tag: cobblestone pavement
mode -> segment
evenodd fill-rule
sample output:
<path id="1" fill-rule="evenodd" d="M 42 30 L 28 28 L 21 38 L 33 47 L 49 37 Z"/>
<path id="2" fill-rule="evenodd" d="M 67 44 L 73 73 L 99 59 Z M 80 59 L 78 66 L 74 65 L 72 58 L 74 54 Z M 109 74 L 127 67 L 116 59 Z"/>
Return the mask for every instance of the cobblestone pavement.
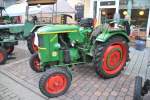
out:
<path id="1" fill-rule="evenodd" d="M 0 84 L 0 100 L 24 100 L 22 99 L 17 95 L 14 93 L 9 89 L 7 88 L 9 87 L 4 86 L 6 85 Z"/>
<path id="2" fill-rule="evenodd" d="M 131 54 L 130 52 L 131 60 L 127 65 L 120 75 L 114 78 L 105 80 L 101 78 L 98 77 L 95 73 L 94 67 L 91 64 L 79 66 L 74 67 L 73 72 L 73 79 L 72 84 L 70 88 L 65 95 L 56 98 L 50 99 L 49 100 L 132 100 L 133 98 L 134 84 L 135 80 L 135 76 L 139 74 L 145 78 L 150 76 L 150 75 L 145 74 L 142 72 L 148 73 L 150 73 L 150 68 L 149 70 L 146 64 L 146 66 L 144 70 L 142 70 L 142 64 L 149 55 L 148 50 L 150 49 L 145 49 L 144 51 L 140 52 L 133 49 L 131 49 Z M 2 90 L 5 86 L 11 94 L 17 97 L 17 100 L 29 100 L 24 95 L 31 93 L 37 98 L 41 98 L 38 100 L 47 100 L 49 99 L 48 98 L 41 94 L 38 88 L 38 83 L 40 78 L 43 73 L 37 73 L 31 70 L 29 66 L 29 60 L 30 56 L 31 56 L 26 47 L 24 41 L 21 46 L 16 47 L 15 52 L 16 59 L 12 59 L 7 62 L 7 64 L 0 66 L 0 73 L 1 73 L 8 77 L 12 80 L 17 84 L 18 84 L 29 91 L 22 91 L 21 95 L 18 93 L 16 93 L 16 89 L 12 87 L 11 88 L 9 91 L 9 86 L 9 85 L 1 81 L 0 80 L 0 99 L 3 95 L 1 93 L 6 92 Z M 32 98 L 30 100 L 36 100 L 38 99 Z M 8 98 L 7 100 L 13 100 L 9 98 Z M 146 72 L 147 68 L 148 70 L 147 72 Z M 141 59 L 141 64 L 140 62 Z"/>

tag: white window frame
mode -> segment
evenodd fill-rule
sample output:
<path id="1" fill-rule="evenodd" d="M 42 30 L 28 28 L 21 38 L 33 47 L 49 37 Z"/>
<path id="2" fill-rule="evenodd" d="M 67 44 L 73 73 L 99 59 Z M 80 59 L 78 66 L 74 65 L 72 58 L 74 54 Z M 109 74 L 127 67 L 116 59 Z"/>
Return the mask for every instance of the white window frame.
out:
<path id="1" fill-rule="evenodd" d="M 93 7 L 94 1 L 97 1 L 97 14 L 96 19 L 99 20 L 101 19 L 101 15 L 100 17 L 101 13 L 100 9 L 104 8 L 108 9 L 106 8 L 114 8 L 118 10 L 117 12 L 119 12 L 119 5 L 117 3 L 119 2 L 119 0 L 90 0 L 90 17 L 93 18 L 94 17 L 93 12 Z M 115 5 L 109 6 L 100 6 L 100 2 L 102 2 L 103 1 L 115 1 Z M 117 2 L 117 1 L 118 1 L 118 2 Z"/>

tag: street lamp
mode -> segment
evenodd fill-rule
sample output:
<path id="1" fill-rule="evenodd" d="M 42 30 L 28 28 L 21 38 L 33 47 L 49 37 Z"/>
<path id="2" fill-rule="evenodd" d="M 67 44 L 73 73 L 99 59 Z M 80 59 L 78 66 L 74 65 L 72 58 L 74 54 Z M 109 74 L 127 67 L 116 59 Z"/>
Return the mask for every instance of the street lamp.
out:
<path id="1" fill-rule="evenodd" d="M 102 11 L 102 15 L 106 15 L 106 12 L 104 11 Z"/>
<path id="2" fill-rule="evenodd" d="M 125 16 L 129 14 L 128 13 L 127 11 L 123 11 L 123 15 Z"/>
<path id="3" fill-rule="evenodd" d="M 140 12 L 139 10 L 139 15 L 142 16 L 144 15 L 144 11 L 142 9 Z"/>

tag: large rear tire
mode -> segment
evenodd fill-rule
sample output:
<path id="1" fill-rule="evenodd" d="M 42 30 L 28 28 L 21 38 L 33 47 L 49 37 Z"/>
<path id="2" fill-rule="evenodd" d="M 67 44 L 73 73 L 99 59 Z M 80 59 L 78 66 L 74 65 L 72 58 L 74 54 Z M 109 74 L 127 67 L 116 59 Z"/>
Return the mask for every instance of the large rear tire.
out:
<path id="1" fill-rule="evenodd" d="M 133 100 L 142 100 L 142 95 L 141 97 L 142 93 L 142 77 L 137 76 L 135 79 L 135 83 L 134 94 Z"/>
<path id="2" fill-rule="evenodd" d="M 7 59 L 7 53 L 5 49 L 1 47 L 0 48 L 0 65 L 5 63 Z"/>
<path id="3" fill-rule="evenodd" d="M 127 59 L 129 52 L 128 50 L 129 48 L 128 44 L 125 38 L 121 36 L 115 36 L 111 38 L 106 42 L 104 43 L 97 43 L 95 51 L 95 65 L 97 74 L 101 77 L 106 78 L 112 78 L 120 74 L 121 71 L 126 64 Z"/>
<path id="4" fill-rule="evenodd" d="M 55 97 L 60 96 L 66 93 L 66 92 L 69 88 L 71 84 L 71 77 L 69 73 L 65 70 L 61 68 L 52 68 L 46 71 L 46 72 L 41 78 L 39 82 L 39 87 L 41 92 L 46 96 L 51 98 Z"/>
<path id="5" fill-rule="evenodd" d="M 27 45 L 30 52 L 32 54 L 36 53 L 38 51 L 38 47 L 34 44 L 35 36 L 35 34 L 32 34 L 27 40 Z"/>

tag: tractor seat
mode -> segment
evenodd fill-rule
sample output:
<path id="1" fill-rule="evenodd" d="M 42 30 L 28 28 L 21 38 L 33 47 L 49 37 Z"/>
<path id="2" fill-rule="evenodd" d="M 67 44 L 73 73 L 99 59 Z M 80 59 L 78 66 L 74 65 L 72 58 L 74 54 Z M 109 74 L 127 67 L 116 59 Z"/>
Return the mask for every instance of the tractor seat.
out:
<path id="1" fill-rule="evenodd" d="M 96 39 L 97 35 L 102 33 L 101 30 L 101 26 L 97 26 L 93 31 L 91 34 L 90 39 L 91 40 L 92 40 Z"/>

